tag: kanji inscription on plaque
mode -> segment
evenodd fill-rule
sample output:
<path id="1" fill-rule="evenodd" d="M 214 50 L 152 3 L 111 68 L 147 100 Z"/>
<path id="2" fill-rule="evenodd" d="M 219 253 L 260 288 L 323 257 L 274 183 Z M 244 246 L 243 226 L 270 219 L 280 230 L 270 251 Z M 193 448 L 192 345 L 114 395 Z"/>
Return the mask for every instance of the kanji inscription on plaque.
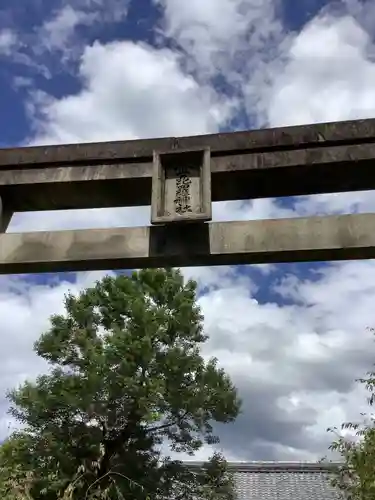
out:
<path id="1" fill-rule="evenodd" d="M 180 150 L 164 152 L 154 152 L 154 163 L 152 185 L 152 203 L 151 220 L 152 224 L 164 224 L 170 222 L 193 222 L 211 220 L 211 182 L 210 159 L 210 151 L 208 148 L 199 150 Z"/>

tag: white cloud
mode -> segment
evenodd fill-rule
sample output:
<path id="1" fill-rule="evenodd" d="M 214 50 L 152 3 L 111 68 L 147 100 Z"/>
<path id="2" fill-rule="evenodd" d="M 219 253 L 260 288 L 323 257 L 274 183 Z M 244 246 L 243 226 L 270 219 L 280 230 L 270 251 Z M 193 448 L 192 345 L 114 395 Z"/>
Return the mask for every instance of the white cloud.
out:
<path id="1" fill-rule="evenodd" d="M 57 0 L 43 8 L 44 19 L 40 20 L 41 11 L 37 4 L 30 7 L 30 15 L 33 20 L 29 27 L 24 25 L 17 32 L 7 29 L 0 30 L 0 55 L 5 55 L 13 62 L 32 70 L 31 76 L 41 76 L 47 80 L 56 74 L 68 74 L 74 76 L 81 56 L 87 44 L 92 42 L 98 38 L 106 26 L 124 21 L 128 13 L 129 0 Z M 17 24 L 18 12 L 4 14 L 12 20 L 12 25 Z M 14 78 L 19 79 L 18 68 Z"/>
<path id="2" fill-rule="evenodd" d="M 60 10 L 54 13 L 54 16 L 43 24 L 39 31 L 39 35 L 41 39 L 42 46 L 50 51 L 58 49 L 63 51 L 72 46 L 72 42 L 74 38 L 76 28 L 81 25 L 89 25 L 93 23 L 97 17 L 96 13 L 77 10 L 73 9 L 70 5 L 66 5 Z"/>
<path id="3" fill-rule="evenodd" d="M 267 102 L 267 91 L 272 74 L 282 63 L 280 57 L 289 42 L 289 37 L 283 29 L 282 22 L 278 15 L 280 8 L 279 2 L 274 0 L 211 0 L 203 2 L 196 0 L 185 2 L 181 0 L 154 0 L 155 3 L 164 7 L 164 17 L 162 25 L 163 35 L 172 39 L 182 52 L 187 55 L 186 66 L 202 80 L 214 82 L 237 100 L 238 111 L 244 110 L 248 120 L 252 125 L 263 125 L 267 119 L 264 110 L 264 102 Z M 235 119 L 234 125 L 239 126 Z"/>
<path id="4" fill-rule="evenodd" d="M 217 74 L 221 71 L 226 70 L 222 77 L 228 79 L 228 70 L 246 71 L 255 57 L 258 63 L 264 55 L 265 49 L 272 40 L 278 39 L 281 34 L 282 26 L 276 16 L 276 3 L 272 0 L 208 0 L 202 3 L 198 0 L 187 2 L 180 0 L 153 0 L 164 7 L 163 33 L 175 40 L 184 51 L 192 57 L 200 73 L 211 75 Z"/>
<path id="5" fill-rule="evenodd" d="M 52 53 L 57 51 L 62 54 L 64 64 L 79 59 L 85 47 L 86 41 L 78 32 L 79 28 L 86 26 L 90 28 L 89 33 L 95 33 L 95 29 L 102 26 L 107 23 L 119 22 L 126 18 L 128 10 L 128 1 L 121 0 L 70 0 L 68 1 L 63 1 L 58 9 L 53 11 L 51 16 L 45 20 L 41 26 L 36 30 L 36 43 L 33 48 L 34 53 L 43 56 L 46 51 Z"/>
<path id="6" fill-rule="evenodd" d="M 7 56 L 11 55 L 13 50 L 17 47 L 18 43 L 18 38 L 15 32 L 9 29 L 2 29 L 4 30 L 0 30 L 0 55 L 4 55 Z"/>
<path id="7" fill-rule="evenodd" d="M 270 123 L 275 126 L 289 125 L 372 117 L 375 112 L 375 65 L 371 58 L 372 46 L 370 36 L 355 19 L 348 15 L 338 18 L 325 15 L 309 23 L 300 34 L 295 37 L 288 53 L 288 61 L 283 72 L 275 77 L 268 113 Z"/>
<path id="8" fill-rule="evenodd" d="M 39 105 L 39 128 L 35 142 L 42 143 L 67 143 L 83 141 L 130 139 L 158 136 L 196 134 L 216 131 L 229 115 L 230 106 L 208 87 L 202 87 L 190 76 L 182 72 L 179 65 L 179 56 L 167 49 L 158 50 L 144 44 L 137 44 L 130 42 L 115 42 L 105 45 L 97 43 L 85 50 L 79 72 L 82 89 L 79 93 L 59 99 L 53 99 L 48 95 Z"/>
<path id="9" fill-rule="evenodd" d="M 210 335 L 207 353 L 217 355 L 221 363 L 233 376 L 244 398 L 244 413 L 238 422 L 236 431 L 222 429 L 223 443 L 230 451 L 235 449 L 242 459 L 258 459 L 257 453 L 263 453 L 263 458 L 287 459 L 291 457 L 289 447 L 295 448 L 294 458 L 319 458 L 326 450 L 330 436 L 325 433 L 327 426 L 340 425 L 344 420 L 360 418 L 359 412 L 367 407 L 364 391 L 354 384 L 354 380 L 372 368 L 375 352 L 373 336 L 365 327 L 374 323 L 371 304 L 375 301 L 374 262 L 340 263 L 321 272 L 321 277 L 316 281 L 294 279 L 283 283 L 283 288 L 271 286 L 275 292 L 283 290 L 283 295 L 297 299 L 297 304 L 283 307 L 274 303 L 260 303 L 255 300 L 248 287 L 238 282 L 224 285 L 201 298 L 206 320 L 206 328 Z"/>
<path id="10" fill-rule="evenodd" d="M 79 11 L 95 13 L 98 15 L 98 20 L 99 24 L 108 23 L 114 23 L 122 21 L 127 16 L 129 5 L 129 0 L 61 0 L 61 4 L 62 8 L 70 6 Z"/>

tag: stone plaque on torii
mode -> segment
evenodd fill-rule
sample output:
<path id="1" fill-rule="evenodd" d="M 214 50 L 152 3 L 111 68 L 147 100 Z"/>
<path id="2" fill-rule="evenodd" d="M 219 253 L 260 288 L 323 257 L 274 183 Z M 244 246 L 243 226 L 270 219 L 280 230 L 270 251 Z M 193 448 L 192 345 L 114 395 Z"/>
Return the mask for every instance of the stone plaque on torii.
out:
<path id="1" fill-rule="evenodd" d="M 375 214 L 362 214 L 250 221 L 211 222 L 212 202 L 230 200 L 249 200 L 258 198 L 303 195 L 375 189 L 375 119 L 177 138 L 168 138 L 55 146 L 48 146 L 0 150 L 0 273 L 23 273 L 200 265 L 243 264 L 375 258 Z M 151 225 L 142 227 L 15 233 L 5 233 L 13 212 L 139 206 L 151 205 Z"/>

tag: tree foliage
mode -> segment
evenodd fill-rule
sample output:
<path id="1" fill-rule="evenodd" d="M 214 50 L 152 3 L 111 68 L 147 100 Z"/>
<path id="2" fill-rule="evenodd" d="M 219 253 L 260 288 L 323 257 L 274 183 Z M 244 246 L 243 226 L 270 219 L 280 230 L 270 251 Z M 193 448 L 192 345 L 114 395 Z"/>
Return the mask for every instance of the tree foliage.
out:
<path id="1" fill-rule="evenodd" d="M 341 430 L 349 432 L 340 433 L 337 427 L 329 428 L 328 431 L 334 434 L 335 438 L 330 446 L 330 450 L 339 455 L 342 465 L 333 467 L 333 478 L 332 483 L 341 492 L 341 496 L 347 500 L 375 500 L 375 416 L 371 413 L 360 413 L 360 422 L 346 422 L 341 425 Z M 375 372 L 370 370 L 365 378 L 358 379 L 357 382 L 364 385 L 369 395 L 367 400 L 370 407 L 372 407 L 375 401 Z"/>
<path id="2" fill-rule="evenodd" d="M 185 283 L 180 271 L 154 269 L 135 272 L 130 276 L 107 277 L 76 296 L 69 294 L 65 297 L 65 313 L 50 317 L 50 327 L 35 344 L 35 352 L 50 364 L 50 370 L 34 382 L 28 381 L 8 394 L 11 405 L 10 413 L 23 426 L 22 430 L 12 435 L 0 450 L 0 491 L 2 498 L 13 499 L 21 486 L 27 484 L 30 498 L 53 500 L 60 498 L 117 498 L 129 500 L 199 499 L 232 499 L 233 485 L 223 457 L 215 454 L 203 468 L 189 469 L 182 462 L 163 455 L 159 448 L 168 441 L 171 450 L 192 455 L 204 445 L 219 442 L 213 430 L 213 422 L 230 423 L 239 414 L 240 402 L 235 387 L 215 359 L 205 360 L 200 350 L 207 338 L 203 332 L 203 318 L 196 301 L 196 284 L 192 280 Z"/>

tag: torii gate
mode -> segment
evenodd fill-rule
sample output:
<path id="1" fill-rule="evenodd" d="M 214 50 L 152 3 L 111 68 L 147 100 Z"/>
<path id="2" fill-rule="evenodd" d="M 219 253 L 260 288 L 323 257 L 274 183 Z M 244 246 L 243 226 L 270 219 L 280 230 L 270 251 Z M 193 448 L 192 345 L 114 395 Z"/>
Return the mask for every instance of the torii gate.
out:
<path id="1" fill-rule="evenodd" d="M 267 263 L 375 258 L 375 214 L 363 214 L 285 219 L 232 222 L 210 222 L 212 201 L 237 200 L 375 189 L 375 119 L 188 137 L 10 149 L 0 149 L 0 194 L 2 205 L 0 218 L 0 273 L 24 273 L 202 265 Z M 152 204 L 151 227 L 115 228 L 23 233 L 5 233 L 13 212 L 133 206 L 140 206 Z"/>

